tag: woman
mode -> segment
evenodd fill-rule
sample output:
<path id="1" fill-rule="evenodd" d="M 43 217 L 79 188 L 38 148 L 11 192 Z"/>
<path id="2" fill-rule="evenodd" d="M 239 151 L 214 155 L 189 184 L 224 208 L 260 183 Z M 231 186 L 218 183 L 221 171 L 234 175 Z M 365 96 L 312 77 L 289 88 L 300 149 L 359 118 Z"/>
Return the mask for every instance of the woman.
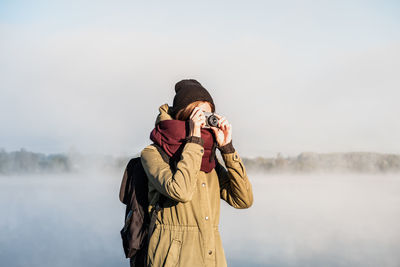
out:
<path id="1" fill-rule="evenodd" d="M 225 200 L 229 205 L 239 209 L 251 207 L 253 200 L 252 189 L 242 161 L 232 145 L 232 126 L 224 117 L 217 115 L 219 119 L 218 127 L 205 128 L 205 116 L 203 111 L 215 112 L 215 106 L 212 97 L 202 85 L 195 80 L 182 80 L 175 85 L 175 95 L 172 108 L 165 104 L 160 106 L 154 129 L 151 133 L 150 138 L 154 143 L 141 150 L 141 158 L 143 166 L 149 180 L 149 191 L 150 211 L 160 200 L 163 209 L 158 213 L 156 225 L 150 239 L 148 250 L 147 261 L 148 266 L 179 266 L 184 267 L 207 266 L 227 266 L 223 248 L 218 229 L 220 210 L 220 199 Z M 167 163 L 158 149 L 163 149 L 175 163 L 174 167 Z M 226 168 L 220 164 L 215 156 L 216 147 L 220 150 Z"/>

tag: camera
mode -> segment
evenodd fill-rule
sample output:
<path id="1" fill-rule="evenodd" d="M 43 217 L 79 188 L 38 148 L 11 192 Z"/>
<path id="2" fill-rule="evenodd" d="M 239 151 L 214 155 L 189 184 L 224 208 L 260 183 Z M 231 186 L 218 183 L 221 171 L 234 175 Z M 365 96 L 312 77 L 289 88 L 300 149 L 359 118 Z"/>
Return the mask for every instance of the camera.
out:
<path id="1" fill-rule="evenodd" d="M 218 121 L 219 123 L 218 117 L 214 114 L 216 113 L 208 112 L 203 111 L 203 112 L 205 116 L 205 123 L 206 123 L 204 127 L 205 128 L 218 127 Z"/>

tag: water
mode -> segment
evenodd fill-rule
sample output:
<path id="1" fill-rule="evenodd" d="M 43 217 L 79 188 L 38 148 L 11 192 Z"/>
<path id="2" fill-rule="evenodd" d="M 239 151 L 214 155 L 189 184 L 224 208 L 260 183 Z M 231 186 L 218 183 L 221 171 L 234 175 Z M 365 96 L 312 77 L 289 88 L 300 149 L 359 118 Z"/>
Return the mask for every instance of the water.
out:
<path id="1" fill-rule="evenodd" d="M 236 210 L 224 203 L 222 205 L 220 230 L 229 266 L 272 266 L 276 267 L 293 266 L 374 266 L 400 266 L 400 175 L 394 175 L 271 175 L 249 175 L 254 188 L 254 205 L 248 210 Z M 124 257 L 119 232 L 122 226 L 124 207 L 118 200 L 120 174 L 91 174 L 78 175 L 10 176 L 0 177 L 0 266 L 14 267 L 21 266 L 63 266 L 88 267 L 130 266 Z"/>

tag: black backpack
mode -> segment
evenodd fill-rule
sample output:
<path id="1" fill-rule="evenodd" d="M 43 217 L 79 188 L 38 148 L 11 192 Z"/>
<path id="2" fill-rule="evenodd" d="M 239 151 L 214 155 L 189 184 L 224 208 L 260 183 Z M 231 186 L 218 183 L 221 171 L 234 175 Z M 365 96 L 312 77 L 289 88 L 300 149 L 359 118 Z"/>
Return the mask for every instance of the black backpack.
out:
<path id="1" fill-rule="evenodd" d="M 139 267 L 146 266 L 146 262 L 148 242 L 154 229 L 157 213 L 161 210 L 162 203 L 164 200 L 163 194 L 159 194 L 159 199 L 150 216 L 148 210 L 149 203 L 148 200 L 148 179 L 142 165 L 140 156 L 131 159 L 126 166 L 121 184 L 119 197 L 121 202 L 126 205 L 125 218 L 125 223 L 120 232 L 124 251 L 126 258 L 130 258 L 131 266 Z M 165 161 L 172 166 L 173 166 L 170 158 L 160 147 L 156 146 L 156 147 Z"/>

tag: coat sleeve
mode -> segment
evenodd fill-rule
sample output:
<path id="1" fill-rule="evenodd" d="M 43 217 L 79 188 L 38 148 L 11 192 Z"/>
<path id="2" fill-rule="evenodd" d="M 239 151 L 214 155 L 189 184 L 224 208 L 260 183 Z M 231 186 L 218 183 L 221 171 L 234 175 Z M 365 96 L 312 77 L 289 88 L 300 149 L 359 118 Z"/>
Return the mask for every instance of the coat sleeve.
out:
<path id="1" fill-rule="evenodd" d="M 218 162 L 216 166 L 216 171 L 218 175 L 219 182 L 220 188 L 220 195 L 222 199 L 235 208 L 241 209 L 248 208 L 253 204 L 253 198 L 252 187 L 247 175 L 245 167 L 242 161 L 237 153 L 231 143 L 220 149 L 222 157 L 225 163 L 226 168 Z"/>
<path id="2" fill-rule="evenodd" d="M 159 192 L 168 197 L 180 202 L 187 202 L 191 200 L 196 187 L 197 177 L 200 171 L 201 163 L 204 152 L 203 146 L 201 144 L 194 142 L 187 142 L 184 147 L 182 152 L 180 161 L 177 164 L 175 173 L 172 173 L 170 165 L 163 160 L 161 155 L 155 147 L 151 145 L 148 146 L 141 151 L 141 162 L 149 180 Z"/>

